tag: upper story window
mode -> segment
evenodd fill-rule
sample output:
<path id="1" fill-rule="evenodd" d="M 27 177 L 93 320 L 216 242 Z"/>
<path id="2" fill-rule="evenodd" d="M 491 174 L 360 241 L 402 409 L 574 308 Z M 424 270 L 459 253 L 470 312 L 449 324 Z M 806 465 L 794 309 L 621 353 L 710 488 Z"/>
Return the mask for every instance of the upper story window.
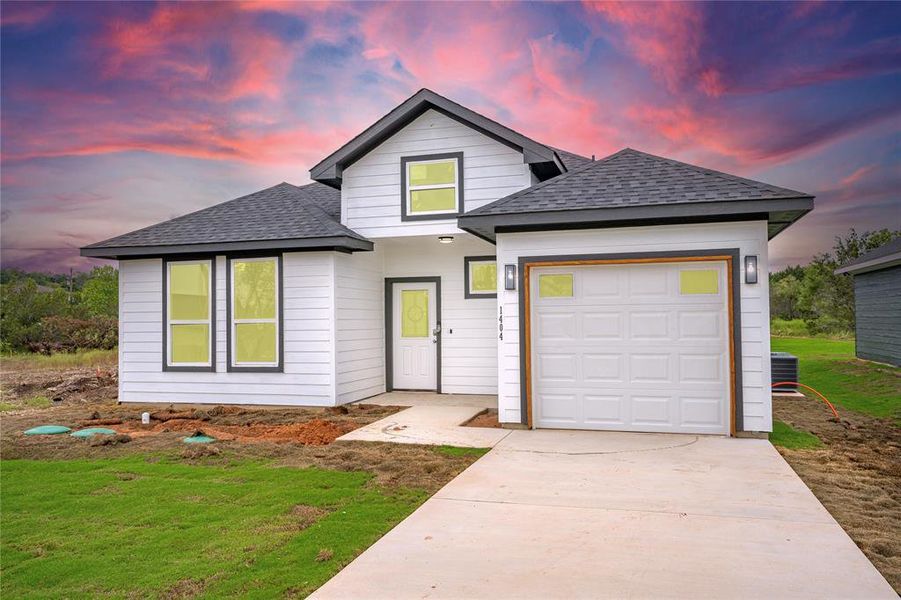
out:
<path id="1" fill-rule="evenodd" d="M 281 345 L 281 260 L 277 256 L 256 258 L 233 258 L 229 260 L 229 370 L 280 371 L 282 366 Z"/>
<path id="2" fill-rule="evenodd" d="M 165 346 L 165 370 L 213 370 L 214 328 L 213 324 L 214 288 L 214 273 L 212 260 L 166 261 L 165 266 L 166 273 L 164 297 L 166 304 L 164 332 Z"/>
<path id="3" fill-rule="evenodd" d="M 403 157 L 401 161 L 402 205 L 402 220 L 446 219 L 463 212 L 463 152 L 443 154 Z"/>

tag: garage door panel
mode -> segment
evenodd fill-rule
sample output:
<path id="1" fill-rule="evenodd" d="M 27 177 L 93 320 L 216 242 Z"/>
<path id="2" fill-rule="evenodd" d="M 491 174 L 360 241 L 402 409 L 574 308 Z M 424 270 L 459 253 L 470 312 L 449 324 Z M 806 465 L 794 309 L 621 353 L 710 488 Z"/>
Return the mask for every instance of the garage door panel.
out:
<path id="1" fill-rule="evenodd" d="M 728 433 L 729 384 L 728 321 L 725 262 L 582 266 L 549 268 L 546 272 L 572 274 L 573 296 L 562 305 L 559 298 L 541 298 L 532 293 L 532 346 L 533 408 L 537 427 L 549 427 L 661 432 Z M 681 273 L 684 268 L 707 272 L 687 278 L 689 286 L 683 285 Z M 712 284 L 709 273 L 715 272 L 718 279 Z"/>

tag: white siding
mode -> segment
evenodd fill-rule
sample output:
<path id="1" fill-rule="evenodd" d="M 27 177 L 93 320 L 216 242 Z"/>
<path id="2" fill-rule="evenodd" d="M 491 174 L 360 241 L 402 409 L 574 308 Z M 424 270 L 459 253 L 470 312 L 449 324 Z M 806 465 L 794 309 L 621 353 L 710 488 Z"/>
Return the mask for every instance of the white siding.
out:
<path id="1" fill-rule="evenodd" d="M 226 372 L 226 259 L 221 256 L 216 259 L 216 372 L 163 372 L 162 367 L 162 261 L 158 259 L 120 261 L 120 402 L 202 403 L 229 403 L 275 405 L 333 405 L 335 396 L 334 253 L 284 253 L 284 313 L 284 373 Z"/>
<path id="2" fill-rule="evenodd" d="M 746 254 L 759 256 L 759 284 L 749 285 L 741 281 L 742 367 L 744 429 L 750 431 L 772 431 L 770 383 L 769 294 L 768 282 L 767 223 L 759 222 L 660 226 L 592 230 L 501 234 L 497 236 L 498 265 L 517 263 L 520 256 L 565 255 L 740 248 L 741 261 Z M 501 422 L 520 423 L 519 310 L 518 291 L 500 292 L 499 303 L 503 306 L 504 324 L 504 339 L 499 344 L 498 376 L 499 380 L 498 403 Z"/>
<path id="3" fill-rule="evenodd" d="M 400 157 L 452 152 L 464 152 L 464 204 L 467 211 L 471 210 L 527 187 L 531 184 L 531 174 L 523 159 L 522 153 L 507 146 L 433 110 L 429 110 L 343 171 L 342 191 L 342 223 L 369 238 L 374 238 L 450 233 L 462 233 L 456 226 L 456 217 L 441 220 L 401 221 Z"/>
<path id="4" fill-rule="evenodd" d="M 385 277 L 441 276 L 442 358 L 441 362 L 442 392 L 462 394 L 497 394 L 497 327 L 495 318 L 497 306 L 495 298 L 464 299 L 464 257 L 494 255 L 495 247 L 468 234 L 458 234 L 453 244 L 441 244 L 433 237 L 378 241 L 385 253 Z"/>
<path id="5" fill-rule="evenodd" d="M 337 325 L 336 329 L 337 351 L 337 403 L 341 404 L 367 398 L 385 391 L 384 286 L 384 269 L 382 248 L 377 244 L 374 252 L 362 252 L 351 255 L 336 255 L 335 268 Z"/>

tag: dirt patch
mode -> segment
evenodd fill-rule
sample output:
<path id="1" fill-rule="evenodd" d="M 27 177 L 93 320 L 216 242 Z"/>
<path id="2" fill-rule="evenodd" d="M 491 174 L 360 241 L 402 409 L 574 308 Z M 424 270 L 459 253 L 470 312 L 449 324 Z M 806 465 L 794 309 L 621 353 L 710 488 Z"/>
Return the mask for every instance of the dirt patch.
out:
<path id="1" fill-rule="evenodd" d="M 172 586 L 164 591 L 159 597 L 166 600 L 181 600 L 198 597 L 203 593 L 206 587 L 206 581 L 199 579 L 193 579 L 187 578 L 178 581 Z"/>
<path id="2" fill-rule="evenodd" d="M 469 427 L 494 428 L 501 428 L 498 418 L 498 414 L 497 410 L 489 409 L 477 415 L 465 423 L 464 426 Z"/>
<path id="3" fill-rule="evenodd" d="M 37 395 L 45 396 L 57 404 L 99 403 L 116 400 L 118 392 L 118 369 L 90 368 L 79 368 L 60 370 L 11 369 L 4 363 L 0 379 L 3 401 L 17 407 L 26 408 L 25 401 Z"/>
<path id="4" fill-rule="evenodd" d="M 897 592 L 901 593 L 901 428 L 890 420 L 882 420 L 839 409 L 840 420 L 836 420 L 822 402 L 806 398 L 775 397 L 774 402 L 774 417 L 797 428 L 814 434 L 824 442 L 823 448 L 812 450 L 792 450 L 777 448 L 798 474 Z"/>

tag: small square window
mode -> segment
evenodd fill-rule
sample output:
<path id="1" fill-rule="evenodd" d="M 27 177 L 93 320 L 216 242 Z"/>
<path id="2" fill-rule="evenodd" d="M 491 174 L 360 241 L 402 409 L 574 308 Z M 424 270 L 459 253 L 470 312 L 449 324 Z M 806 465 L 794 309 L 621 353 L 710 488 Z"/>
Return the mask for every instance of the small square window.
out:
<path id="1" fill-rule="evenodd" d="M 479 256 L 477 257 L 464 257 L 464 264 L 465 298 L 497 298 L 497 264 L 495 256 Z"/>
<path id="2" fill-rule="evenodd" d="M 445 219 L 462 212 L 462 153 L 408 157 L 402 157 L 401 162 L 402 188 L 402 220 L 437 219 Z"/>
<path id="3" fill-rule="evenodd" d="M 543 298 L 564 297 L 573 297 L 573 273 L 566 274 L 541 274 L 539 277 L 539 297 Z"/>

